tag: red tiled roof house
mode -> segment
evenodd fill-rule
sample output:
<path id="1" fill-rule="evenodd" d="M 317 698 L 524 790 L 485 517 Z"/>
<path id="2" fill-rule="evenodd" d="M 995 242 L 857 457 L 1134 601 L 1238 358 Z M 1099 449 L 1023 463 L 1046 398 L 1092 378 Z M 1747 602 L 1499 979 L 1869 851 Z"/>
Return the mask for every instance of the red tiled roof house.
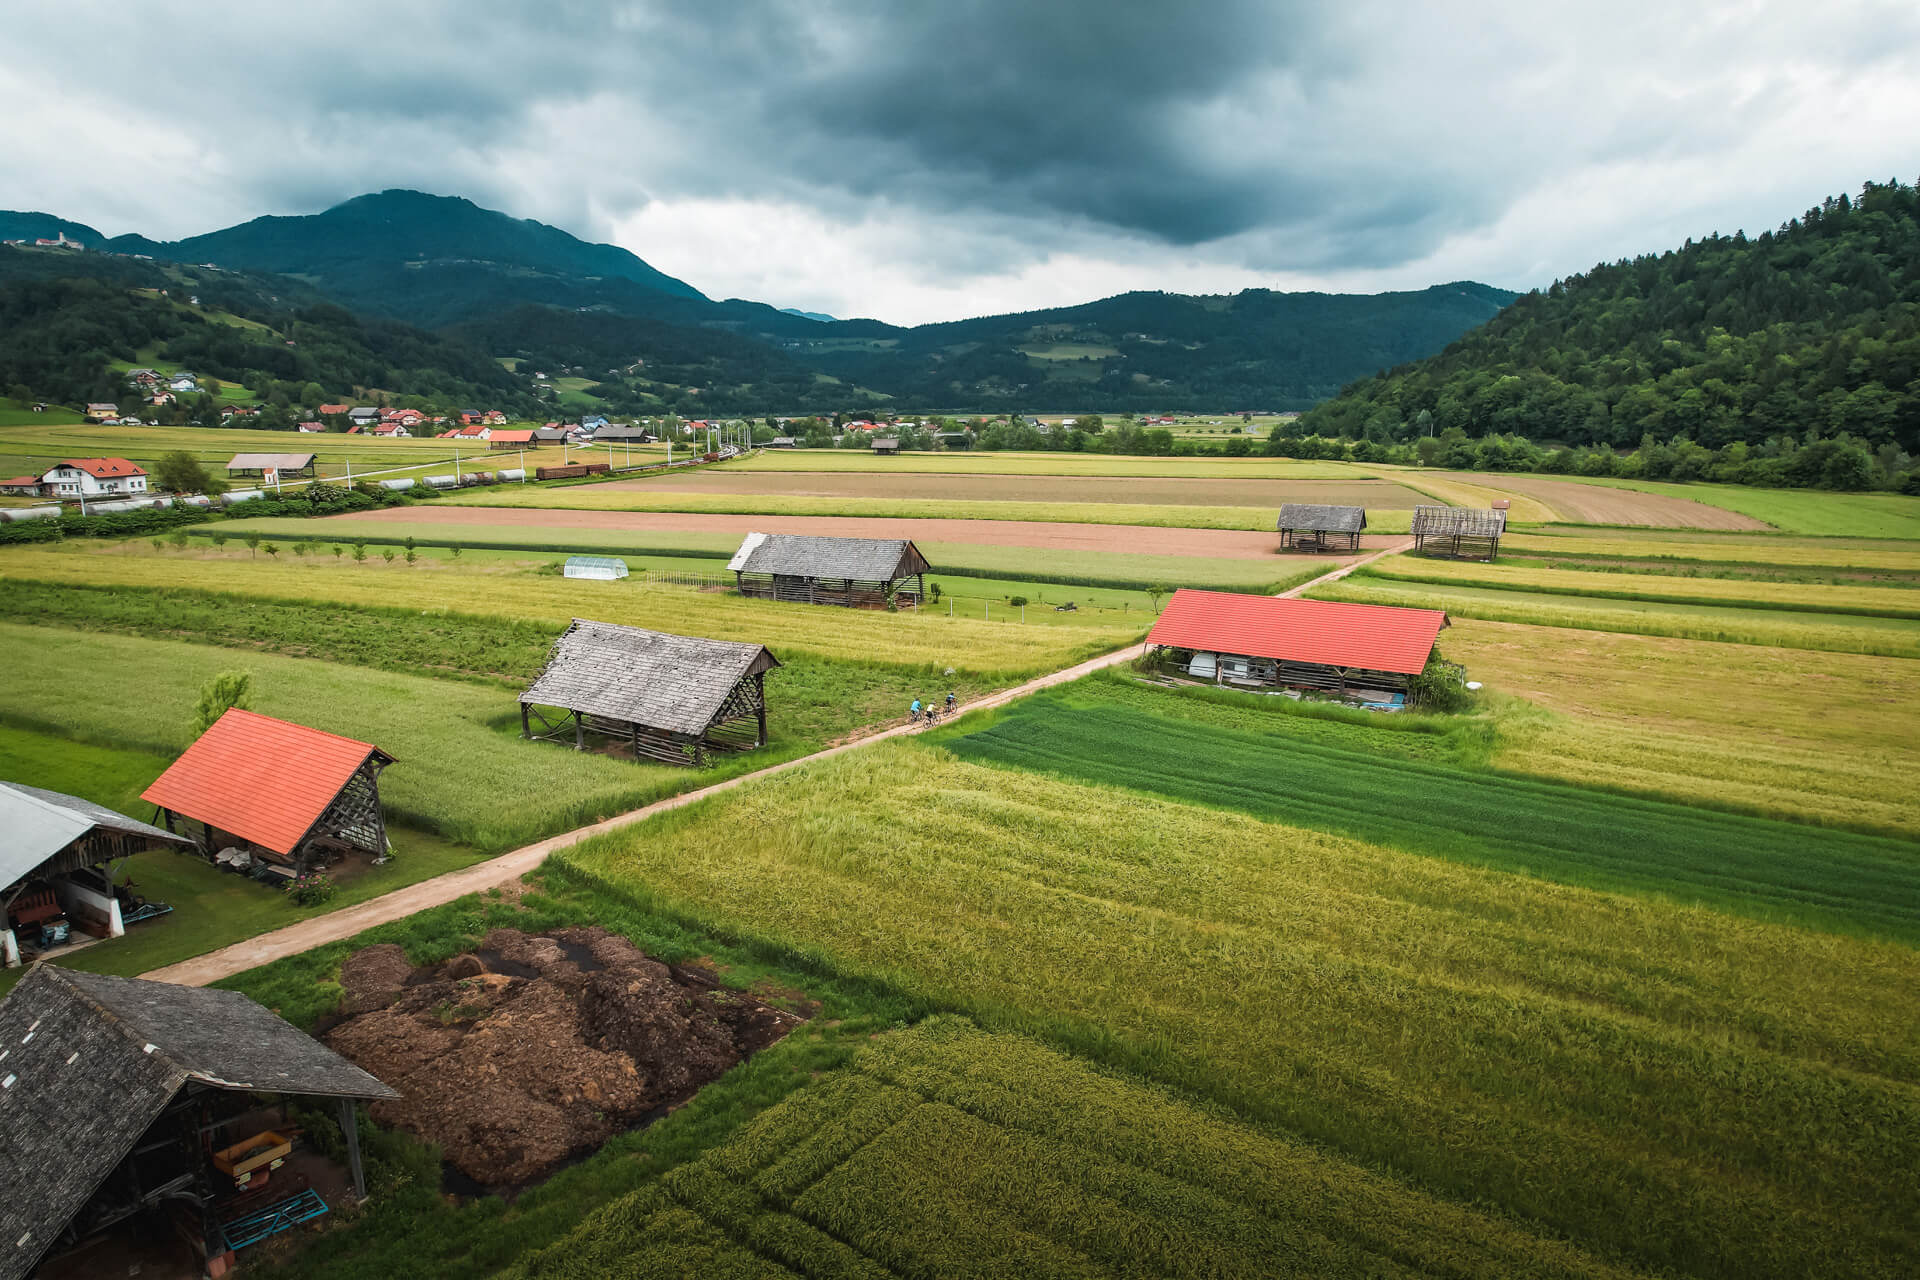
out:
<path id="1" fill-rule="evenodd" d="M 1411 678 L 1423 673 L 1448 618 L 1443 611 L 1182 589 L 1174 593 L 1146 640 L 1191 676 L 1238 687 L 1282 686 L 1323 691 L 1368 702 L 1402 703 Z"/>
<path id="2" fill-rule="evenodd" d="M 80 458 L 64 460 L 40 476 L 41 492 L 47 496 L 67 498 L 124 496 L 148 493 L 148 472 L 124 458 Z"/>
<path id="3" fill-rule="evenodd" d="M 195 840 L 203 856 L 232 865 L 260 861 L 295 875 L 322 867 L 352 851 L 385 860 L 388 846 L 378 794 L 379 774 L 394 758 L 373 745 L 236 708 L 227 711 L 143 793 L 143 798 L 159 807 L 165 828 Z"/>

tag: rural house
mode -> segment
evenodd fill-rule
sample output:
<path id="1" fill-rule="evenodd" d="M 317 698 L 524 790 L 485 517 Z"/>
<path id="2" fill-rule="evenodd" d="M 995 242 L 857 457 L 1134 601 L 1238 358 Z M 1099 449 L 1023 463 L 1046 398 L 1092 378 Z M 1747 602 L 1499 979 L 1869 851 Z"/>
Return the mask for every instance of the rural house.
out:
<path id="1" fill-rule="evenodd" d="M 343 403 L 327 403 L 319 405 L 317 412 L 321 417 L 328 417 L 349 414 L 353 407 Z"/>
<path id="2" fill-rule="evenodd" d="M 1503 509 L 1476 509 L 1430 506 L 1417 506 L 1410 526 L 1416 552 L 1437 557 L 1491 561 L 1497 556 L 1499 541 L 1505 529 L 1507 512 Z"/>
<path id="3" fill-rule="evenodd" d="M 307 434 L 327 432 L 327 426 L 319 421 L 303 421 L 297 424 L 297 432 Z"/>
<path id="4" fill-rule="evenodd" d="M 40 477 L 40 488 L 43 496 L 61 498 L 88 498 L 145 494 L 148 490 L 148 475 L 142 468 L 123 458 L 84 458 L 65 460 L 47 471 Z"/>
<path id="5" fill-rule="evenodd" d="M 86 405 L 85 415 L 90 421 L 101 422 L 117 418 L 119 414 L 118 404 L 108 403 L 91 402 Z"/>
<path id="6" fill-rule="evenodd" d="M 1400 705 L 1412 679 L 1424 671 L 1448 617 L 1443 611 L 1253 595 L 1182 588 L 1174 593 L 1147 637 L 1147 646 L 1160 651 L 1193 677 L 1242 687 L 1283 686 L 1326 691 L 1366 703 Z"/>
<path id="7" fill-rule="evenodd" d="M 353 851 L 384 861 L 389 849 L 378 794 L 379 774 L 394 758 L 373 745 L 236 708 L 228 710 L 143 793 L 142 798 L 160 807 L 166 829 L 191 835 L 203 857 L 240 871 L 257 864 L 286 879 L 315 870 Z"/>
<path id="8" fill-rule="evenodd" d="M 352 424 L 364 426 L 371 426 L 378 421 L 380 412 L 377 408 L 364 406 L 350 409 L 347 415 Z"/>
<path id="9" fill-rule="evenodd" d="M 904 539 L 859 539 L 780 534 L 749 533 L 728 565 L 741 595 L 782 601 L 884 609 L 890 604 L 914 606 L 924 599 L 924 575 L 931 567 L 912 542 Z"/>
<path id="10" fill-rule="evenodd" d="M 339 1124 L 352 1196 L 366 1198 L 356 1116 L 358 1103 L 399 1098 L 398 1093 L 241 993 L 90 973 L 45 964 L 34 967 L 0 1007 L 0 1257 L 0 1280 L 23 1280 L 43 1263 L 114 1230 L 123 1248 L 141 1258 L 131 1270 L 171 1274 L 176 1239 L 185 1239 L 202 1274 L 227 1272 L 237 1250 L 331 1208 L 290 1164 L 327 1165 L 286 1123 L 289 1100 L 332 1110 Z M 76 1257 L 74 1274 L 102 1274 Z"/>
<path id="11" fill-rule="evenodd" d="M 17 496 L 34 497 L 41 496 L 42 480 L 38 475 L 26 475 L 0 481 L 0 496 Z"/>
<path id="12" fill-rule="evenodd" d="M 1277 527 L 1282 536 L 1282 550 L 1318 551 L 1341 549 L 1358 551 L 1362 531 L 1366 528 L 1366 513 L 1362 507 L 1296 503 L 1285 503 L 1280 510 Z"/>
<path id="13" fill-rule="evenodd" d="M 513 450 L 538 448 L 535 430 L 531 429 L 494 429 L 488 437 L 490 448 Z"/>
<path id="14" fill-rule="evenodd" d="M 764 674 L 782 664 L 762 645 L 687 637 L 577 618 L 554 645 L 544 671 L 520 697 L 523 738 L 566 741 L 581 749 L 588 731 L 629 747 L 636 756 L 677 764 L 705 765 L 712 751 L 746 751 L 764 745 L 767 737 Z M 549 720 L 545 708 L 556 708 L 566 714 Z"/>
<path id="15" fill-rule="evenodd" d="M 139 852 L 190 843 L 180 837 L 77 797 L 14 783 L 0 782 L 0 909 L 0 963 L 13 968 L 21 962 L 22 950 L 40 951 L 68 940 L 71 929 L 101 937 L 122 937 L 134 904 L 130 895 L 124 903 L 113 887 L 119 862 Z"/>

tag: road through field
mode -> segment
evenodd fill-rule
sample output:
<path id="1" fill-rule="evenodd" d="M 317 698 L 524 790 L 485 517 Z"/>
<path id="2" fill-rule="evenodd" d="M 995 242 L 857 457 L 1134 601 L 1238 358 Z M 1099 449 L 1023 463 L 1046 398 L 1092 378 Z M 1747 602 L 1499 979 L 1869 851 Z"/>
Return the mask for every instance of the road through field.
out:
<path id="1" fill-rule="evenodd" d="M 759 779 L 887 739 L 920 732 L 924 726 L 896 724 L 815 753 L 656 802 L 603 821 L 556 835 L 460 870 L 420 882 L 342 910 L 303 921 L 140 976 L 185 985 L 205 985 L 451 901 L 509 883 L 538 867 L 550 853 Z M 1130 660 L 1144 653 L 1144 643 L 1136 643 L 976 700 L 965 707 L 967 713 L 999 707 L 1039 691 Z M 1405 548 L 1405 543 L 1338 567 L 1284 594 L 1290 597 L 1347 575 L 1354 569 Z"/>
<path id="2" fill-rule="evenodd" d="M 881 518 L 591 511 L 559 508 L 459 507 L 422 504 L 327 518 L 395 523 L 552 529 L 749 533 L 764 532 L 859 538 L 906 538 L 918 541 L 1028 547 L 1061 551 L 1093 551 L 1222 558 L 1272 560 L 1276 555 L 1277 535 L 1270 531 L 1209 530 L 1146 526 L 932 518 Z"/>

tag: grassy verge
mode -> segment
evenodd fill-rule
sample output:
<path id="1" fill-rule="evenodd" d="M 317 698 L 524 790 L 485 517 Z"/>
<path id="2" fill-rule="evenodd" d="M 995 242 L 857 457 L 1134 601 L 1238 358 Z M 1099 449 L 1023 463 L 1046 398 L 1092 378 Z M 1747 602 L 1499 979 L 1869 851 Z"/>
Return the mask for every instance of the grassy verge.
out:
<path id="1" fill-rule="evenodd" d="M 926 746 L 898 742 L 796 771 L 567 851 L 559 858 L 609 884 L 953 1007 L 992 1029 L 1023 1031 L 1214 1100 L 1430 1191 L 1533 1221 L 1583 1247 L 1662 1269 L 1714 1276 L 1900 1275 L 1919 1243 L 1920 1191 L 1905 1138 L 1920 1121 L 1920 956 L 1906 947 L 1796 929 L 1654 899 L 1596 893 L 1119 791 L 966 763 Z"/>
<path id="2" fill-rule="evenodd" d="M 1688 579 L 1684 584 L 1668 576 L 1553 568 L 1508 562 L 1486 565 L 1398 556 L 1377 561 L 1353 574 L 1351 578 L 1500 590 L 1519 590 L 1537 594 L 1692 606 L 1721 607 L 1920 620 L 1920 597 L 1909 587 L 1890 586 L 1805 584 L 1763 580 L 1710 577 Z"/>

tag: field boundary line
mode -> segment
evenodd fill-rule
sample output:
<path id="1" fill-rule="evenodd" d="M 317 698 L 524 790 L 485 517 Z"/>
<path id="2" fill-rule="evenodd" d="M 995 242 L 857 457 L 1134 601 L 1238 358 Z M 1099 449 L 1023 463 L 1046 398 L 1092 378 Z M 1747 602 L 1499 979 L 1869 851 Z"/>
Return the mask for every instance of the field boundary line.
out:
<path id="1" fill-rule="evenodd" d="M 797 758 L 656 801 L 642 807 L 547 838 L 483 861 L 324 915 L 313 917 L 138 976 L 143 978 L 193 986 L 203 986 L 409 916 L 471 894 L 508 884 L 540 866 L 549 854 L 758 780 L 879 742 L 925 732 L 929 724 L 896 724 Z M 1143 656 L 1147 644 L 1142 640 L 972 701 L 960 709 L 962 714 L 999 708 L 1034 693 Z M 1280 595 L 1290 597 L 1346 575 L 1359 567 L 1412 546 L 1410 541 L 1316 577 Z"/>
<path id="2" fill-rule="evenodd" d="M 1371 554 L 1344 566 L 1336 568 L 1287 590 L 1277 593 L 1277 598 L 1293 598 L 1301 596 L 1309 590 L 1337 581 L 1385 557 L 1406 552 L 1414 547 L 1413 539 Z"/>

